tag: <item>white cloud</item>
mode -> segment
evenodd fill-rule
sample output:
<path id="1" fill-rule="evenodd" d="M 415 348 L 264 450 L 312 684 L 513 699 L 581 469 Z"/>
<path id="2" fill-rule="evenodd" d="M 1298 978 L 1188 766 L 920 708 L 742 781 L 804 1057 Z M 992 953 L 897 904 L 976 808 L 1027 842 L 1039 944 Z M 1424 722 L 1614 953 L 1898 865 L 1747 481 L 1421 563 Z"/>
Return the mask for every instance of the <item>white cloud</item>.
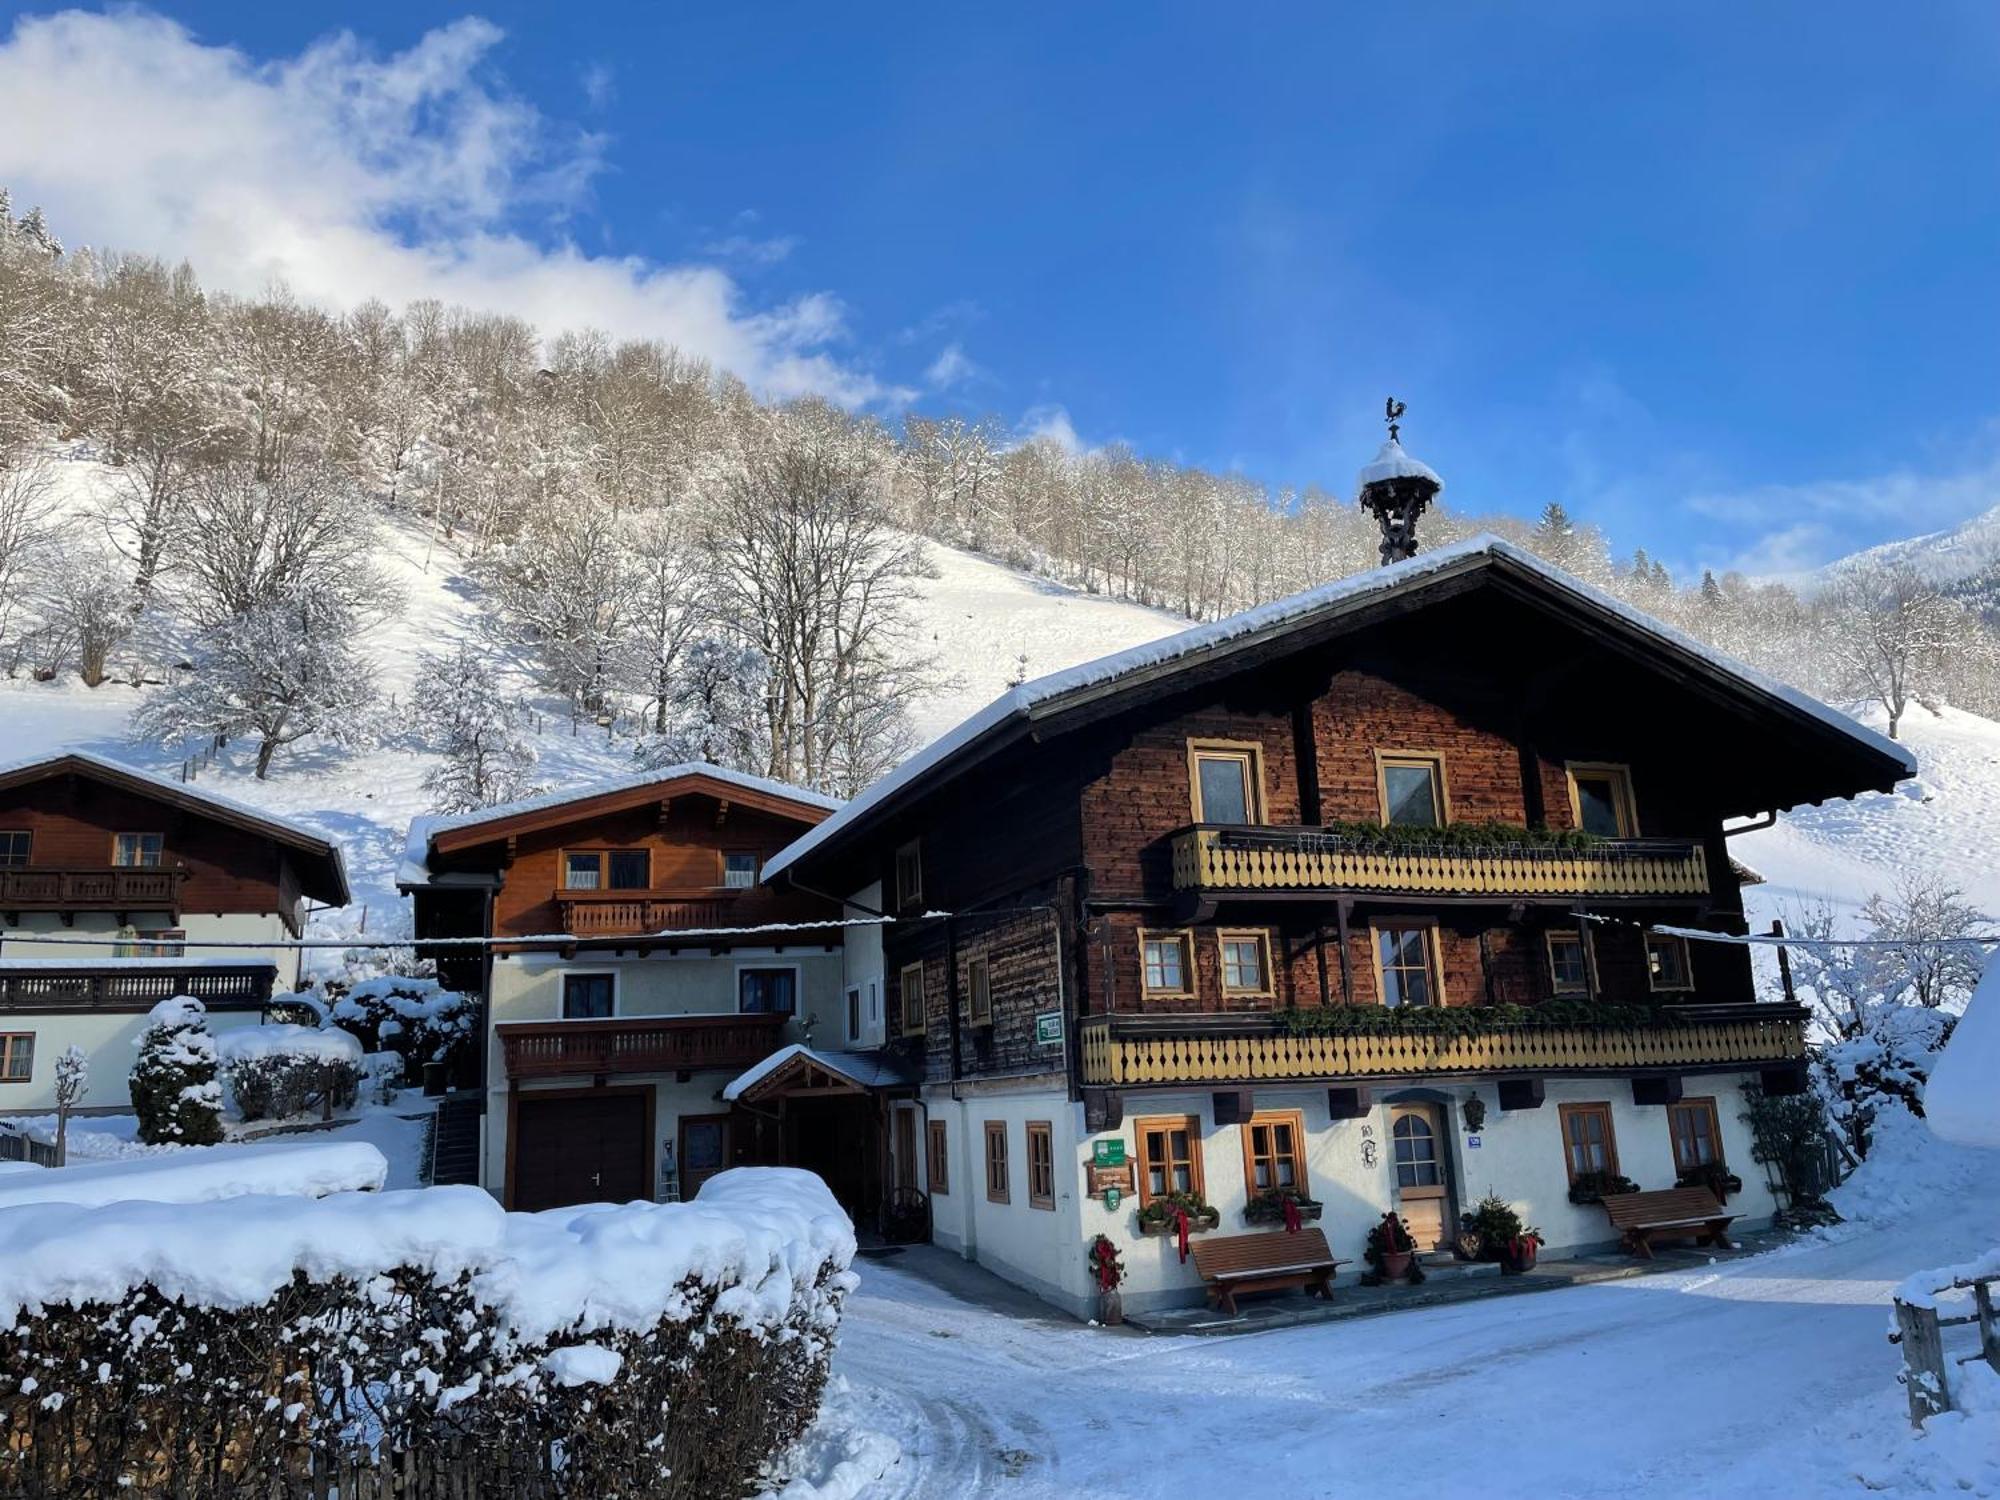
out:
<path id="1" fill-rule="evenodd" d="M 603 111 L 616 101 L 617 89 L 615 72 L 609 64 L 600 61 L 590 63 L 581 70 L 579 80 L 589 107 L 596 111 Z"/>
<path id="2" fill-rule="evenodd" d="M 978 366 L 965 354 L 961 345 L 955 342 L 946 346 L 926 370 L 926 380 L 933 390 L 943 391 L 973 378 L 981 373 Z"/>
<path id="3" fill-rule="evenodd" d="M 434 30 L 407 51 L 381 58 L 345 32 L 314 43 L 294 58 L 260 64 L 231 48 L 204 44 L 169 19 L 129 10 L 103 15 L 72 12 L 21 20 L 0 47 L 0 177 L 23 207 L 40 202 L 64 240 L 190 259 L 209 286 L 254 293 L 280 278 L 306 298 L 344 308 L 374 296 L 394 304 L 425 297 L 520 315 L 548 331 L 581 326 L 672 341 L 779 397 L 816 392 L 852 406 L 898 398 L 838 351 L 846 335 L 840 301 L 822 293 L 771 306 L 750 306 L 730 274 L 712 264 L 663 264 L 638 256 L 590 255 L 552 230 L 586 195 L 604 148 L 599 138 L 551 123 L 493 79 L 485 62 L 501 33 L 475 17 Z"/>
<path id="4" fill-rule="evenodd" d="M 1059 405 L 1050 404 L 1032 407 L 1023 414 L 1018 430 L 1023 442 L 1044 439 L 1053 441 L 1065 451 L 1073 455 L 1087 452 L 1087 446 L 1079 436 L 1066 409 Z"/>

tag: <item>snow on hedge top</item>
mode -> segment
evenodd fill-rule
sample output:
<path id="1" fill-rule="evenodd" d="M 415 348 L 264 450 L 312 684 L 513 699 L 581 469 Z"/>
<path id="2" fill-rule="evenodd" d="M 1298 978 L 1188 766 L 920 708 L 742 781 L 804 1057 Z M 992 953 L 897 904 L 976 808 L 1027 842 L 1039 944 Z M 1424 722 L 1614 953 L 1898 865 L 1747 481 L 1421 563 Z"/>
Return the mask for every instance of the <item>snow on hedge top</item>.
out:
<path id="1" fill-rule="evenodd" d="M 1430 480 L 1441 490 L 1443 486 L 1442 478 L 1426 465 L 1410 456 L 1402 447 L 1397 439 L 1392 437 L 1383 444 L 1373 461 L 1360 470 L 1357 479 L 1357 489 L 1364 489 L 1370 484 L 1398 478 L 1421 478 Z"/>
<path id="2" fill-rule="evenodd" d="M 1481 557 L 1506 560 L 1666 644 L 1701 659 L 1715 669 L 1894 760 L 1907 776 L 1915 774 L 1916 762 L 1908 749 L 1798 690 L 1691 637 L 1491 534 L 1481 534 L 1398 563 L 1367 570 L 1234 615 L 1029 681 L 1007 692 L 917 753 L 765 863 L 766 879 L 786 868 L 949 759 L 1013 719 L 1039 717 L 1057 710 L 1066 697 L 1283 629 L 1324 610 L 1417 585 L 1434 575 Z"/>
<path id="3" fill-rule="evenodd" d="M 363 1052 L 359 1039 L 347 1031 L 335 1028 L 319 1028 L 288 1024 L 269 1023 L 259 1026 L 238 1028 L 221 1033 L 217 1039 L 218 1054 L 224 1064 L 279 1058 L 308 1058 L 316 1062 L 360 1066 Z"/>
<path id="4" fill-rule="evenodd" d="M 852 1227 L 823 1183 L 811 1173 L 784 1168 L 738 1168 L 708 1179 L 693 1203 L 590 1206 L 511 1215 L 476 1187 L 452 1187 L 306 1198 L 255 1195 L 193 1205 L 121 1202 L 95 1209 L 55 1203 L 0 1215 L 0 1327 L 10 1327 L 23 1310 L 62 1302 L 115 1301 L 142 1284 L 204 1306 L 241 1307 L 263 1301 L 301 1270 L 310 1278 L 366 1278 L 397 1267 L 419 1268 L 445 1279 L 470 1270 L 475 1294 L 525 1339 L 541 1339 L 567 1330 L 642 1329 L 692 1312 L 682 1285 L 691 1279 L 721 1289 L 715 1311 L 761 1329 L 776 1326 L 799 1304 L 811 1306 L 822 1274 L 845 1275 L 855 1247 Z M 176 1157 L 214 1156 L 231 1148 L 213 1148 Z M 37 1182 L 68 1173 L 21 1174 Z"/>
<path id="5" fill-rule="evenodd" d="M 387 1009 L 398 1017 L 410 1020 L 437 1021 L 453 1010 L 471 1006 L 471 1000 L 464 993 L 445 989 L 439 981 L 428 977 L 379 976 L 357 983 L 333 1001 L 329 1009 L 333 1017 L 346 1020 L 365 1019 L 373 1006 Z"/>
<path id="6" fill-rule="evenodd" d="M 1943 1051 L 1935 1063 L 1923 1094 L 1925 1117 L 1935 1135 L 1960 1145 L 2000 1149 L 2000 955 L 1988 959 L 1985 972 Z"/>
<path id="7" fill-rule="evenodd" d="M 388 1164 L 381 1150 L 363 1141 L 297 1141 L 194 1148 L 49 1170 L 28 1179 L 12 1178 L 0 1183 L 0 1222 L 10 1222 L 18 1216 L 6 1211 L 33 1204 L 103 1205 L 135 1201 L 176 1204 L 197 1204 L 252 1195 L 291 1195 L 302 1199 L 380 1189 L 387 1180 Z"/>

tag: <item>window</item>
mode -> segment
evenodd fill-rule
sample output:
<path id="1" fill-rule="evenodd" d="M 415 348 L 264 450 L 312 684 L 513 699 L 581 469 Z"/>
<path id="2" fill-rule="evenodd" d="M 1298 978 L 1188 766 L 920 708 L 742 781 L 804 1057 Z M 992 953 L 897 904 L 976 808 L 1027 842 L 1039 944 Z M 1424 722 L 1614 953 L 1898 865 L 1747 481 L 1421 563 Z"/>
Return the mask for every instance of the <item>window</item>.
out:
<path id="1" fill-rule="evenodd" d="M 650 884 L 650 852 L 643 850 L 614 850 L 607 853 L 608 887 L 612 889 L 631 890 L 646 890 Z"/>
<path id="2" fill-rule="evenodd" d="M 13 830 L 0 830 L 0 868 L 16 868 L 26 866 L 29 862 L 33 836 L 31 831 Z"/>
<path id="3" fill-rule="evenodd" d="M 1006 1126 L 1004 1122 L 989 1121 L 984 1124 L 986 1187 L 987 1200 L 1004 1204 L 1010 1201 L 1007 1152 Z"/>
<path id="4" fill-rule="evenodd" d="M 1154 1199 L 1171 1192 L 1202 1193 L 1203 1181 L 1199 1156 L 1200 1124 L 1196 1116 L 1139 1118 L 1135 1123 L 1138 1146 L 1138 1183 L 1142 1207 Z"/>
<path id="5" fill-rule="evenodd" d="M 1559 1110 L 1568 1174 L 1571 1181 L 1586 1173 L 1617 1173 L 1618 1163 L 1610 1106 L 1606 1103 L 1561 1104 Z"/>
<path id="6" fill-rule="evenodd" d="M 967 979 L 969 1018 L 973 1025 L 991 1025 L 992 1017 L 990 963 L 985 955 L 969 958 Z"/>
<path id="7" fill-rule="evenodd" d="M 924 900 L 920 842 L 914 840 L 898 848 L 895 855 L 895 878 L 898 908 L 903 910 Z"/>
<path id="8" fill-rule="evenodd" d="M 1588 967 L 1594 956 L 1587 954 L 1582 935 L 1575 931 L 1554 930 L 1546 933 L 1549 967 L 1553 993 L 1558 996 L 1588 994 L 1591 988 L 1591 973 Z"/>
<path id="9" fill-rule="evenodd" d="M 1449 815 L 1445 789 L 1443 756 L 1433 753 L 1377 752 L 1378 784 L 1384 826 L 1435 828 L 1447 823 Z"/>
<path id="10" fill-rule="evenodd" d="M 903 967 L 900 976 L 900 998 L 903 1036 L 923 1035 L 926 1028 L 923 963 L 919 962 Z"/>
<path id="11" fill-rule="evenodd" d="M 615 1013 L 615 977 L 608 973 L 565 973 L 562 982 L 562 1014 L 565 1019 L 610 1019 Z"/>
<path id="12" fill-rule="evenodd" d="M 149 930 L 143 933 L 131 928 L 123 928 L 113 945 L 113 956 L 121 958 L 140 957 L 172 958 L 185 956 L 185 929 L 169 929 Z"/>
<path id="13" fill-rule="evenodd" d="M 1185 932 L 1155 934 L 1141 932 L 1143 991 L 1147 997 L 1192 995 L 1193 991 L 1193 969 L 1191 936 Z"/>
<path id="14" fill-rule="evenodd" d="M 1639 834 L 1629 772 L 1623 765 L 1572 763 L 1567 767 L 1573 812 L 1577 827 L 1588 833 L 1605 838 L 1635 838 Z"/>
<path id="15" fill-rule="evenodd" d="M 1054 1189 L 1054 1165 L 1051 1123 L 1031 1121 L 1026 1124 L 1026 1132 L 1029 1205 L 1034 1208 L 1053 1210 L 1055 1206 Z"/>
<path id="16" fill-rule="evenodd" d="M 1222 987 L 1225 994 L 1268 994 L 1272 991 L 1268 932 L 1221 932 L 1218 937 L 1221 963 Z"/>
<path id="17" fill-rule="evenodd" d="M 563 887 L 568 890 L 596 890 L 600 889 L 643 890 L 650 886 L 650 853 L 645 850 L 611 850 L 607 851 L 566 851 L 563 857 Z"/>
<path id="18" fill-rule="evenodd" d="M 927 1151 L 926 1155 L 928 1191 L 933 1195 L 946 1195 L 949 1189 L 947 1122 L 940 1119 L 929 1120 L 927 1127 Z"/>
<path id="19" fill-rule="evenodd" d="M 1704 1167 L 1724 1165 L 1716 1105 L 1712 1096 L 1683 1100 L 1668 1107 L 1668 1120 L 1677 1175 L 1685 1175 Z"/>
<path id="20" fill-rule="evenodd" d="M 1262 822 L 1262 801 L 1261 748 L 1253 743 L 1227 741 L 1189 744 L 1190 775 L 1194 818 L 1197 822 L 1238 825 Z"/>
<path id="21" fill-rule="evenodd" d="M 119 833 L 114 836 L 113 864 L 120 867 L 159 867 L 163 853 L 163 835 L 158 833 Z"/>
<path id="22" fill-rule="evenodd" d="M 1378 969 L 1382 1002 L 1385 1006 L 1431 1006 L 1443 1003 L 1438 969 L 1435 928 L 1429 925 L 1401 924 L 1380 926 L 1376 930 Z"/>
<path id="23" fill-rule="evenodd" d="M 861 1004 L 861 990 L 857 987 L 849 987 L 846 992 L 846 1040 L 850 1043 L 858 1043 L 861 1038 L 862 1015 Z"/>
<path id="24" fill-rule="evenodd" d="M 1245 1180 L 1251 1197 L 1276 1189 L 1289 1189 L 1304 1197 L 1308 1194 L 1305 1168 L 1303 1114 L 1299 1111 L 1259 1111 L 1243 1127 Z"/>
<path id="25" fill-rule="evenodd" d="M 798 971 L 792 967 L 761 967 L 738 969 L 739 1012 L 746 1014 L 795 1014 L 797 1007 Z"/>
<path id="26" fill-rule="evenodd" d="M 1644 936 L 1650 987 L 1653 991 L 1689 990 L 1693 988 L 1690 951 L 1686 939 L 1676 935 L 1650 933 Z"/>
<path id="27" fill-rule="evenodd" d="M 0 1082 L 28 1082 L 32 1077 L 35 1036 L 31 1033 L 0 1034 Z"/>
<path id="28" fill-rule="evenodd" d="M 759 858 L 755 851 L 734 850 L 723 853 L 723 884 L 725 888 L 738 889 L 753 888 L 757 882 L 760 868 Z"/>
<path id="29" fill-rule="evenodd" d="M 1396 1115 L 1391 1128 L 1397 1184 L 1399 1188 L 1438 1187 L 1444 1182 L 1436 1130 L 1427 1110 L 1410 1109 Z"/>

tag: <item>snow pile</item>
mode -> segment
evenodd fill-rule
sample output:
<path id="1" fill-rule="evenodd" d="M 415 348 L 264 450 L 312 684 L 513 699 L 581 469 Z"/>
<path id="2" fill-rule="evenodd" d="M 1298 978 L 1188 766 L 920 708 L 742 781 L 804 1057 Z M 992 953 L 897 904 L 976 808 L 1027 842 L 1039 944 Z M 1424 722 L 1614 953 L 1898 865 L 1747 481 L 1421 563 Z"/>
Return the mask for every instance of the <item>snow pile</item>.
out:
<path id="1" fill-rule="evenodd" d="M 0 1182 L 0 1211 L 45 1203 L 95 1207 L 119 1203 L 204 1204 L 251 1195 L 281 1195 L 279 1201 L 377 1190 L 387 1181 L 388 1163 L 382 1152 L 366 1142 L 315 1142 L 229 1145 L 158 1153 L 136 1158 L 75 1165 Z M 0 1244 L 8 1243 L 7 1235 L 31 1232 L 18 1221 L 29 1216 L 0 1212 Z M 216 1252 L 199 1238 L 193 1248 L 198 1258 L 209 1259 Z M 8 1285 L 6 1273 L 18 1268 L 0 1265 L 0 1288 Z M 184 1215 L 191 1225 L 207 1216 Z M 9 1259 L 6 1249 L 0 1249 L 0 1263 Z M 230 1217 L 224 1209 L 216 1217 Z"/>
<path id="2" fill-rule="evenodd" d="M 363 1057 L 362 1047 L 356 1038 L 343 1030 L 315 1028 L 289 1024 L 267 1024 L 262 1026 L 232 1030 L 217 1038 L 216 1047 L 223 1064 L 284 1058 L 307 1059 L 327 1064 L 349 1064 L 359 1068 Z"/>
<path id="3" fill-rule="evenodd" d="M 1976 1359 L 1953 1372 L 1953 1397 L 1962 1409 L 1933 1416 L 1913 1430 L 1903 1416 L 1901 1391 L 1884 1401 L 1873 1425 L 1828 1448 L 1824 1461 L 1828 1471 L 1824 1493 L 1862 1492 L 1889 1497 L 1956 1495 L 2000 1496 L 2000 1376 Z M 1796 1468 L 1787 1476 L 1791 1493 L 1802 1493 Z"/>
<path id="4" fill-rule="evenodd" d="M 1921 1220 L 1934 1212 L 1939 1201 L 1961 1201 L 1978 1186 L 1984 1167 L 1979 1153 L 1939 1140 L 1926 1125 L 1897 1102 L 1885 1102 L 1873 1121 L 1869 1155 L 1842 1184 L 1827 1197 L 1848 1224 L 1885 1227 L 1907 1219 Z"/>
<path id="5" fill-rule="evenodd" d="M 861 1403 L 847 1380 L 838 1376 L 829 1382 L 819 1419 L 795 1448 L 762 1477 L 768 1486 L 756 1500 L 857 1500 L 871 1493 L 902 1457 L 902 1446 L 892 1437 L 867 1425 Z"/>
<path id="6" fill-rule="evenodd" d="M 623 1364 L 623 1357 L 614 1350 L 597 1343 L 561 1347 L 551 1351 L 540 1360 L 540 1367 L 558 1386 L 569 1388 L 589 1384 L 608 1385 L 616 1379 Z"/>
<path id="7" fill-rule="evenodd" d="M 1935 1062 L 1923 1099 L 1927 1121 L 1938 1136 L 1962 1146 L 2000 1148 L 2000 959 L 1989 960 L 1986 971 L 1940 1058 Z"/>

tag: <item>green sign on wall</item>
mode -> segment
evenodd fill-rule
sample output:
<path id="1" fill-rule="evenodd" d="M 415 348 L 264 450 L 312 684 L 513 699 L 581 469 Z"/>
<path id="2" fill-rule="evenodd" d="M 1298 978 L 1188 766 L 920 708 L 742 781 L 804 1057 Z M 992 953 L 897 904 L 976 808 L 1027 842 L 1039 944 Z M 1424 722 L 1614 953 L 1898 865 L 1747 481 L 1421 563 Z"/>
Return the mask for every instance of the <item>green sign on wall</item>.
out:
<path id="1" fill-rule="evenodd" d="M 1093 1165 L 1099 1167 L 1113 1167 L 1125 1165 L 1126 1160 L 1126 1143 L 1122 1137 L 1094 1140 L 1093 1145 Z"/>
<path id="2" fill-rule="evenodd" d="M 1040 1045 L 1060 1045 L 1063 1040 L 1063 1017 L 1060 1011 L 1038 1013 L 1035 1019 L 1035 1030 L 1036 1042 Z"/>

